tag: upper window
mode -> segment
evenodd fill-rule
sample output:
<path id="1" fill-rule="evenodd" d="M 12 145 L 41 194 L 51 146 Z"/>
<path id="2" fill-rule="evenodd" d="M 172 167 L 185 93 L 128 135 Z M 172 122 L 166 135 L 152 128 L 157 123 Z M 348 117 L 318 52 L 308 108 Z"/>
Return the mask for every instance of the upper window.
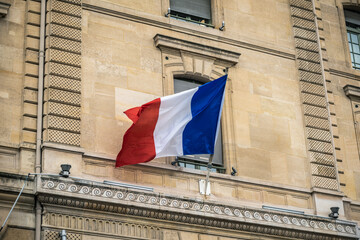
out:
<path id="1" fill-rule="evenodd" d="M 183 20 L 188 21 L 207 26 L 212 26 L 211 23 L 211 0 L 170 0 L 170 16 L 176 18 Z"/>
<path id="2" fill-rule="evenodd" d="M 347 30 L 347 34 L 352 65 L 354 69 L 360 69 L 360 18 L 360 14 L 356 12 L 349 10 L 344 10 L 346 23 Z"/>
<path id="3" fill-rule="evenodd" d="M 203 170 L 207 170 L 207 164 L 209 161 L 210 154 L 203 154 L 199 155 L 192 155 L 180 156 L 178 157 L 179 165 L 188 168 L 198 169 Z M 220 130 L 216 141 L 213 160 L 213 167 L 211 170 L 215 172 L 223 173 L 226 171 L 223 167 L 222 144 L 222 140 L 221 127 L 220 125 Z M 200 86 L 202 83 L 197 81 L 185 79 L 174 79 L 174 92 L 177 93 Z"/>

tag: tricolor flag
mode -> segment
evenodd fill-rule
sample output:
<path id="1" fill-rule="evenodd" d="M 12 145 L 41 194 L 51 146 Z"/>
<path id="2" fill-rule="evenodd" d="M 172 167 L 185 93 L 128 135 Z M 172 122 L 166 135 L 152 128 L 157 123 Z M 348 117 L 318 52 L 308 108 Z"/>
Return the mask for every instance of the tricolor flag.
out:
<path id="1" fill-rule="evenodd" d="M 147 162 L 155 158 L 169 156 L 178 156 L 200 154 L 213 154 L 217 135 L 219 128 L 227 75 L 207 83 L 196 88 L 172 95 L 158 98 L 139 107 L 132 108 L 124 112 L 133 122 L 132 126 L 127 130 L 124 136 L 122 148 L 117 156 L 116 163 L 116 167 Z"/>

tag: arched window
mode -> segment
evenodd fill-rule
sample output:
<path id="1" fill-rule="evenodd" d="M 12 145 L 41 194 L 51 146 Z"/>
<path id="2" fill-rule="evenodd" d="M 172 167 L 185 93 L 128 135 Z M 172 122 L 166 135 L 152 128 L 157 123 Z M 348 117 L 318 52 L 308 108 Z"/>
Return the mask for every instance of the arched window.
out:
<path id="1" fill-rule="evenodd" d="M 178 159 L 180 166 L 195 169 L 206 170 L 210 155 L 208 154 L 203 154 L 201 155 L 194 155 L 178 156 Z M 221 127 L 220 129 L 215 146 L 215 150 L 213 160 L 213 166 L 212 171 L 222 173 L 226 172 L 223 166 L 222 140 Z M 178 78 L 174 78 L 174 92 L 177 93 L 190 89 L 195 88 L 203 84 L 203 83 L 198 81 L 187 79 Z"/>

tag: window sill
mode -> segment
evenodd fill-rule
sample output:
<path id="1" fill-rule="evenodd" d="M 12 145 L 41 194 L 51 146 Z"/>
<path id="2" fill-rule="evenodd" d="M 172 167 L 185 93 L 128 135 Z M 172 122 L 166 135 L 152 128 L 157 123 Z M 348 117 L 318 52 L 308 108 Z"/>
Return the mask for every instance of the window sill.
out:
<path id="1" fill-rule="evenodd" d="M 170 18 L 179 20 L 192 23 L 202 26 L 206 27 L 215 28 L 215 26 L 211 24 L 203 23 L 189 19 L 183 18 L 184 17 L 175 16 L 170 14 L 169 16 Z"/>

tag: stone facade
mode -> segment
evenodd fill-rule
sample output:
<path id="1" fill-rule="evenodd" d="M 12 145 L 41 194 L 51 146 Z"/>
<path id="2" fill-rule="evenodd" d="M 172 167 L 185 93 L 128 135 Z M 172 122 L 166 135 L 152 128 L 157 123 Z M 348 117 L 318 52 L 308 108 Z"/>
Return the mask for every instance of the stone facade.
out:
<path id="1" fill-rule="evenodd" d="M 170 0 L 127 1 L 103 0 L 46 0 L 44 33 L 41 33 L 41 2 L 33 0 L 0 0 L 0 35 L 0 190 L 0 219 L 2 225 L 23 184 L 24 190 L 5 227 L 0 233 L 0 239 L 60 239 L 60 232 L 65 229 L 67 239 L 85 240 L 126 239 L 204 240 L 259 239 L 360 239 L 360 130 L 358 124 L 360 100 L 360 72 L 351 67 L 343 7 L 351 6 L 360 7 L 355 0 L 269 0 L 265 1 L 239 0 L 211 0 L 212 27 L 167 16 Z M 205 179 L 207 171 L 170 165 L 174 157 L 159 158 L 145 164 L 114 168 L 116 155 L 121 148 L 123 135 L 132 123 L 122 112 L 156 98 L 174 93 L 174 77 L 207 82 L 222 76 L 226 71 L 228 76 L 222 119 L 223 161 L 224 173 L 210 173 L 210 195 L 201 194 L 200 181 Z M 71 163 L 70 178 L 60 177 L 60 164 Z M 329 218 L 330 207 L 339 207 L 339 219 Z M 238 171 L 234 176 L 230 175 L 233 166 Z M 45 51 L 41 52 L 41 42 L 45 42 Z M 41 121 L 43 127 L 38 129 L 37 121 Z M 43 56 L 44 66 L 38 64 Z M 224 20 L 225 28 L 219 29 Z"/>

